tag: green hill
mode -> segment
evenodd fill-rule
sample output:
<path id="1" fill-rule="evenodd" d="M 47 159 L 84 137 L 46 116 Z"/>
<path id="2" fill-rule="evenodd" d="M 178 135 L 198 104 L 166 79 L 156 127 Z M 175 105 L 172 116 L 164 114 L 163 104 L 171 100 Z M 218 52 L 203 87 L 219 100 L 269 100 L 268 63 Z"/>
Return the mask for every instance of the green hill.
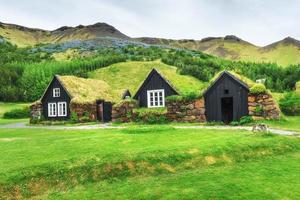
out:
<path id="1" fill-rule="evenodd" d="M 164 45 L 179 48 L 183 48 L 202 51 L 209 54 L 228 59 L 255 62 L 271 62 L 283 66 L 300 63 L 300 42 L 297 40 L 289 37 L 264 47 L 260 47 L 252 44 L 237 37 L 231 35 L 223 37 L 210 37 L 199 40 L 186 39 L 178 40 L 159 38 L 152 38 L 146 37 L 136 38 L 132 38 L 124 34 L 112 26 L 105 23 L 97 23 L 92 25 L 71 27 L 65 26 L 52 31 L 25 27 L 18 25 L 2 23 L 0 21 L 0 36 L 20 47 L 32 46 L 42 43 L 46 43 L 55 44 L 65 42 L 94 40 L 100 38 L 116 38 L 123 41 L 140 42 L 145 44 L 160 45 Z M 102 41 L 96 44 L 100 45 L 106 41 Z"/>
<path id="2" fill-rule="evenodd" d="M 139 41 L 149 44 L 161 44 L 179 48 L 184 48 L 194 50 L 199 50 L 205 52 L 205 53 L 232 60 L 237 60 L 253 62 L 261 63 L 262 62 L 268 62 L 277 63 L 278 65 L 285 66 L 292 64 L 300 64 L 300 43 L 299 41 L 289 37 L 264 47 L 258 47 L 235 36 L 227 36 L 225 37 L 213 37 L 207 38 L 200 40 L 173 40 L 153 38 L 138 38 Z"/>
<path id="3" fill-rule="evenodd" d="M 181 75 L 177 73 L 177 68 L 175 67 L 164 64 L 159 61 L 143 62 L 130 62 L 126 62 L 114 64 L 110 66 L 103 68 L 97 70 L 89 73 L 89 78 L 99 79 L 109 83 L 110 86 L 116 90 L 129 89 L 133 96 L 153 68 L 157 69 L 181 94 L 185 94 L 193 92 L 199 93 L 205 87 L 207 83 L 204 83 L 191 76 Z"/>

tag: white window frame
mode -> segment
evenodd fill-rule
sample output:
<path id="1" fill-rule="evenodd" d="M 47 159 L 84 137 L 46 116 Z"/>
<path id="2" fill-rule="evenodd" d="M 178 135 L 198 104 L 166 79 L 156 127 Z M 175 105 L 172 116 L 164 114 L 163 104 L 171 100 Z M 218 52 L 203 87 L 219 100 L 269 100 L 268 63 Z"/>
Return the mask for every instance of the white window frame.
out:
<path id="1" fill-rule="evenodd" d="M 147 93 L 147 102 L 148 108 L 154 108 L 161 107 L 165 107 L 165 93 L 164 89 L 160 89 L 156 90 L 148 90 Z M 159 97 L 160 99 L 159 93 L 161 92 L 162 94 L 162 103 L 161 105 L 160 100 Z M 155 100 L 155 98 L 157 93 L 157 99 L 158 101 Z M 152 95 L 153 100 L 151 100 L 151 93 Z M 153 103 L 151 106 L 151 102 Z"/>
<path id="2" fill-rule="evenodd" d="M 60 97 L 60 88 L 54 88 L 53 91 L 53 97 Z"/>
<path id="3" fill-rule="evenodd" d="M 57 105 L 57 116 L 62 117 L 67 116 L 67 103 L 65 102 L 58 102 Z"/>
<path id="4" fill-rule="evenodd" d="M 55 103 L 48 103 L 48 117 L 56 117 L 57 115 L 57 104 Z"/>

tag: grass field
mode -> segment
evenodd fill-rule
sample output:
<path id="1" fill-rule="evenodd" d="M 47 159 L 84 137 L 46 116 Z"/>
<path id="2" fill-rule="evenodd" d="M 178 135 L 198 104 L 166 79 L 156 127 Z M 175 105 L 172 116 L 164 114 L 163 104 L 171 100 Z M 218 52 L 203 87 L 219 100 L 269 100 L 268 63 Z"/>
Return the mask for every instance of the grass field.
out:
<path id="1" fill-rule="evenodd" d="M 181 75 L 177 72 L 177 68 L 175 67 L 164 64 L 159 61 L 154 61 L 150 62 L 126 62 L 114 64 L 108 67 L 102 68 L 98 70 L 94 71 L 89 74 L 89 77 L 96 79 L 103 80 L 116 90 L 129 89 L 133 96 L 137 91 L 148 75 L 153 68 L 157 69 L 180 93 L 184 94 L 194 92 L 198 93 L 208 85 L 200 81 L 193 77 L 185 75 Z"/>
<path id="2" fill-rule="evenodd" d="M 3 114 L 6 112 L 10 111 L 14 109 L 20 109 L 25 107 L 29 105 L 25 103 L 6 103 L 0 102 L 0 125 L 14 123 L 22 122 L 26 122 L 29 120 L 27 119 L 3 119 Z"/>
<path id="3" fill-rule="evenodd" d="M 249 198 L 266 199 L 295 199 L 300 198 L 298 189 L 300 180 L 299 165 L 299 157 L 300 143 L 298 137 L 288 137 L 260 134 L 255 134 L 245 131 L 218 130 L 176 129 L 167 126 L 153 126 L 129 127 L 125 129 L 87 130 L 64 131 L 36 129 L 28 130 L 0 129 L 0 196 L 4 199 L 19 199 L 26 198 L 49 199 L 176 199 L 182 194 L 182 199 L 189 199 L 198 197 L 204 199 L 245 199 Z"/>
<path id="4" fill-rule="evenodd" d="M 271 127 L 274 128 L 288 130 L 296 131 L 300 133 L 300 116 L 287 116 L 283 119 L 281 120 L 265 120 L 261 122 L 265 123 Z"/>

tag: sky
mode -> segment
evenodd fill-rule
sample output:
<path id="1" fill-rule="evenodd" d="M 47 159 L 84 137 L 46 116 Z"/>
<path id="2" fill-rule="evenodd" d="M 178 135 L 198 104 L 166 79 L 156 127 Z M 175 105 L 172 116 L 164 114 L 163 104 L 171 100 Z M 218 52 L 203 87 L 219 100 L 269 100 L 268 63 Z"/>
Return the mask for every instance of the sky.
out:
<path id="1" fill-rule="evenodd" d="M 0 21 L 6 23 L 13 23 L 29 27 L 53 30 L 65 25 L 69 26 L 86 25 L 93 24 L 99 22 L 105 22 L 115 27 L 123 33 L 131 37 L 155 37 L 175 39 L 201 39 L 207 37 L 219 37 L 227 35 L 235 35 L 245 40 L 257 45 L 262 46 L 275 42 L 289 36 L 300 40 L 300 0 L 0 0 Z"/>

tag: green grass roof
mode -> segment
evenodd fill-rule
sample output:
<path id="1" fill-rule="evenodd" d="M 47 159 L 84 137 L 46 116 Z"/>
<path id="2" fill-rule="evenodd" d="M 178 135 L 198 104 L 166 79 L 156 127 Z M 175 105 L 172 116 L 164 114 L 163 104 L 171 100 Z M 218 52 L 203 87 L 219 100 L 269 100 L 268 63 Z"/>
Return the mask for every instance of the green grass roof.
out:
<path id="1" fill-rule="evenodd" d="M 119 90 L 129 89 L 133 96 L 137 91 L 146 78 L 154 67 L 164 78 L 168 80 L 171 85 L 181 94 L 187 94 L 193 92 L 199 93 L 205 88 L 206 84 L 193 77 L 186 75 L 181 75 L 177 72 L 177 68 L 175 67 L 164 64 L 159 61 L 153 61 L 149 62 L 126 62 L 114 64 L 108 67 L 103 68 L 90 73 L 89 72 L 89 77 L 107 82 L 113 88 Z"/>
<path id="2" fill-rule="evenodd" d="M 104 81 L 102 80 L 88 79 L 80 78 L 73 76 L 57 76 L 59 80 L 64 87 L 72 97 L 72 102 L 81 103 L 89 103 L 93 102 L 98 99 L 103 99 L 107 101 L 117 102 L 121 99 L 122 93 L 123 91 L 119 90 L 115 90 L 111 88 L 111 86 Z"/>

